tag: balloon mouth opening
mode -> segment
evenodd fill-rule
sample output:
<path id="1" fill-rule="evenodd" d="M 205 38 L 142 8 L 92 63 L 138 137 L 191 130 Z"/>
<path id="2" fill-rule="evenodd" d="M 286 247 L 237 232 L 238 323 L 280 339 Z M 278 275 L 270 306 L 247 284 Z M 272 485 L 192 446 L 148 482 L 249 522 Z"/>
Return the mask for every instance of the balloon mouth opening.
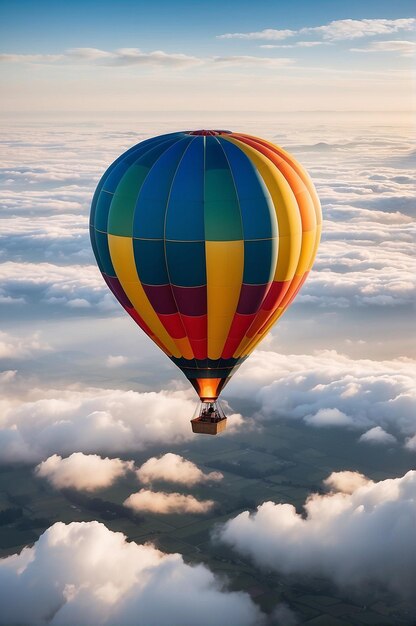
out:
<path id="1" fill-rule="evenodd" d="M 226 134 L 231 134 L 232 131 L 226 130 L 215 130 L 199 129 L 201 130 L 187 131 L 187 134 L 197 136 L 216 136 Z"/>

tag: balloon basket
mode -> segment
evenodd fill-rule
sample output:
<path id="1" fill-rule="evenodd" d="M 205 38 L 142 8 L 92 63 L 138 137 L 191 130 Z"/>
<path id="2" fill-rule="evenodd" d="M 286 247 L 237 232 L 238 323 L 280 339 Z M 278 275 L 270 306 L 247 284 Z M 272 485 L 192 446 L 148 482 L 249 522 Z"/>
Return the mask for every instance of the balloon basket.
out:
<path id="1" fill-rule="evenodd" d="M 191 420 L 192 431 L 195 433 L 200 434 L 216 435 L 222 432 L 226 429 L 227 419 L 221 407 L 218 402 L 212 401 L 214 402 L 202 402 L 198 416 Z"/>

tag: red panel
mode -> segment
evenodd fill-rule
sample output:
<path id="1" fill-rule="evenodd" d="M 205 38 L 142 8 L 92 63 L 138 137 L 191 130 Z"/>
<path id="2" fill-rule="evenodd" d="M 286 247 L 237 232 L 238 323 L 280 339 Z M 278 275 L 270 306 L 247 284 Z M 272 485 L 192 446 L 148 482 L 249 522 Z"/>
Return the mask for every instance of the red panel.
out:
<path id="1" fill-rule="evenodd" d="M 282 300 L 291 284 L 291 280 L 286 281 L 273 281 L 269 290 L 263 302 L 261 309 L 268 311 L 275 310 L 276 307 L 280 305 L 281 300 Z"/>
<path id="2" fill-rule="evenodd" d="M 207 358 L 207 315 L 199 316 L 189 316 L 181 315 L 182 322 L 192 348 L 195 358 L 200 359 Z"/>
<path id="3" fill-rule="evenodd" d="M 197 316 L 189 316 L 181 314 L 181 318 L 187 334 L 190 340 L 195 339 L 199 340 L 207 338 L 207 315 Z"/>
<path id="4" fill-rule="evenodd" d="M 207 338 L 199 340 L 193 339 L 189 339 L 190 344 L 193 352 L 196 359 L 206 359 L 208 350 L 207 345 Z"/>
<path id="5" fill-rule="evenodd" d="M 182 322 L 181 317 L 179 313 L 169 315 L 157 314 L 160 320 L 170 336 L 174 339 L 180 339 L 186 336 Z"/>
<path id="6" fill-rule="evenodd" d="M 289 307 L 298 293 L 305 281 L 309 273 L 307 270 L 302 277 L 295 276 L 290 287 L 286 295 L 281 304 L 282 307 Z"/>

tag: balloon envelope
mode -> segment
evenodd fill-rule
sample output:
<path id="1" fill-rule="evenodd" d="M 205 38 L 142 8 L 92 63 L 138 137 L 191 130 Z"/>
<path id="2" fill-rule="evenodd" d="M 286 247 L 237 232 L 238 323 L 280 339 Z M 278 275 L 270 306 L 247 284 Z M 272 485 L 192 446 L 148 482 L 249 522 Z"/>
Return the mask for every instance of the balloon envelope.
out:
<path id="1" fill-rule="evenodd" d="M 321 227 L 320 202 L 308 174 L 290 154 L 268 141 L 241 133 L 202 130 L 177 132 L 152 138 L 137 144 L 122 155 L 109 167 L 98 184 L 92 203 L 90 227 L 92 247 L 105 281 L 120 303 L 142 329 L 186 375 L 202 400 L 215 400 L 232 375 L 292 302 L 311 269 L 319 243 Z"/>

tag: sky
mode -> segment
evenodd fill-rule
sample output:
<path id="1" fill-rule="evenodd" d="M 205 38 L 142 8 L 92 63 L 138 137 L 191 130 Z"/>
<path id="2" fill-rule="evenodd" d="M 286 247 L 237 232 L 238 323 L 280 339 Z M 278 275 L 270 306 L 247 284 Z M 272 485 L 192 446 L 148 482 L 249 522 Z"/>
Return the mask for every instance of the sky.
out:
<path id="1" fill-rule="evenodd" d="M 224 111 L 262 111 L 315 110 L 370 110 L 407 111 L 412 108 L 409 75 L 414 47 L 412 3 L 404 1 L 392 3 L 371 1 L 342 3 L 297 1 L 288 6 L 276 1 L 244 2 L 154 2 L 147 5 L 142 2 L 61 2 L 2 2 L 2 52 L 3 110 L 7 112 L 56 110 L 101 112 L 118 111 L 179 111 L 209 110 L 219 107 Z"/>
<path id="2" fill-rule="evenodd" d="M 92 494 L 136 475 L 138 487 L 123 503 L 130 510 L 164 516 L 170 513 L 203 515 L 215 508 L 215 495 L 225 477 L 180 455 L 180 445 L 191 455 L 197 444 L 188 424 L 197 407 L 197 397 L 181 374 L 122 311 L 100 276 L 88 240 L 88 217 L 93 191 L 106 167 L 130 146 L 149 137 L 186 127 L 227 127 L 261 136 L 286 148 L 309 170 L 324 209 L 323 237 L 314 268 L 294 304 L 234 377 L 223 394 L 229 425 L 225 436 L 231 442 L 246 430 L 267 436 L 275 425 L 289 420 L 313 433 L 330 432 L 387 462 L 385 471 L 362 476 L 352 459 L 344 459 L 345 471 L 336 471 L 333 457 L 325 458 L 326 481 L 296 508 L 289 502 L 261 501 L 255 511 L 243 511 L 224 521 L 211 540 L 264 569 L 303 579 L 321 577 L 345 589 L 358 585 L 408 601 L 415 572 L 416 456 L 414 309 L 415 293 L 414 231 L 414 127 L 411 98 L 415 19 L 412 3 L 375 1 L 212 2 L 48 2 L 1 2 L 0 83 L 2 87 L 0 185 L 1 226 L 0 235 L 0 464 L 26 468 L 57 490 L 68 487 Z M 271 623 L 246 593 L 232 591 L 202 562 L 192 569 L 183 556 L 130 542 L 101 522 L 56 522 L 29 547 L 0 561 L 0 624 L 124 624 L 168 626 L 194 624 L 205 613 L 207 626 L 221 622 L 251 626 Z M 297 624 L 290 608 L 277 605 L 272 624 Z M 389 474 L 388 459 L 400 454 L 406 471 Z M 199 500 L 191 490 L 197 485 L 209 485 L 209 497 Z M 179 580 L 194 594 L 174 594 L 172 580 Z M 134 459 L 138 454 L 148 458 L 140 465 Z"/>

